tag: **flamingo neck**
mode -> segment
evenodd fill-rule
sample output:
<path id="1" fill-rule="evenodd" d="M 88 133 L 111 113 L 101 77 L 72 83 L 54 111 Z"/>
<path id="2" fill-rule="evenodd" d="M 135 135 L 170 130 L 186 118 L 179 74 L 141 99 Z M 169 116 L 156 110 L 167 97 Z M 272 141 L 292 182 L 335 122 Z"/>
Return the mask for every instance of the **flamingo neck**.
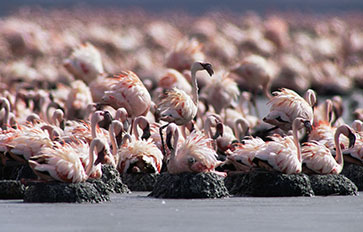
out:
<path id="1" fill-rule="evenodd" d="M 109 131 L 112 147 L 112 153 L 114 157 L 115 155 L 116 157 L 118 148 L 115 135 L 115 125 L 116 124 L 112 123 L 109 129 Z"/>
<path id="2" fill-rule="evenodd" d="M 173 148 L 170 155 L 170 159 L 169 162 L 175 162 L 175 158 L 177 153 L 178 147 L 179 133 L 178 129 L 176 128 L 173 132 L 174 141 L 173 142 Z"/>
<path id="3" fill-rule="evenodd" d="M 342 151 L 340 145 L 340 141 L 339 137 L 342 132 L 340 128 L 338 128 L 335 134 L 334 139 L 336 150 L 336 155 L 335 159 L 337 163 L 337 164 L 342 165 L 343 165 L 343 158 Z"/>
<path id="4" fill-rule="evenodd" d="M 241 133 L 244 137 L 245 136 L 249 128 L 248 127 L 248 123 L 245 119 L 241 118 L 240 118 L 235 121 L 234 130 L 234 132 L 238 140 L 241 138 Z M 239 125 L 241 125 L 242 131 L 239 129 Z"/>
<path id="5" fill-rule="evenodd" d="M 297 157 L 300 163 L 301 162 L 302 162 L 301 148 L 299 142 L 298 133 L 298 129 L 299 119 L 295 119 L 295 122 L 294 120 L 292 128 L 293 130 L 293 136 L 295 145 L 297 149 Z"/>
<path id="6" fill-rule="evenodd" d="M 192 88 L 192 99 L 195 105 L 198 106 L 199 99 L 198 94 L 198 87 L 197 82 L 196 73 L 199 69 L 195 66 L 193 64 L 191 71 L 191 76 L 192 82 L 191 80 Z"/>
<path id="7" fill-rule="evenodd" d="M 86 171 L 87 178 L 89 176 L 90 176 L 92 169 L 94 165 L 94 151 L 96 144 L 95 140 L 94 142 L 93 140 L 92 142 L 89 149 L 89 162 L 87 166 L 85 171 Z"/>
<path id="8" fill-rule="evenodd" d="M 8 101 L 5 101 L 4 107 L 5 111 L 3 126 L 6 130 L 8 126 L 10 124 L 9 121 L 10 109 L 10 105 Z"/>

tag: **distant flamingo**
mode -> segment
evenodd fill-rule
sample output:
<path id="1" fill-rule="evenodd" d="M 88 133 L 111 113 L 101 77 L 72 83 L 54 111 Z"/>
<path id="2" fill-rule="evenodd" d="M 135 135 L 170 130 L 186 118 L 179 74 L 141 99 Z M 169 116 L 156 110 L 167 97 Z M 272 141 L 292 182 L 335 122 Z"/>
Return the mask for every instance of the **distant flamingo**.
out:
<path id="1" fill-rule="evenodd" d="M 304 119 L 305 127 L 310 128 L 313 122 L 313 111 L 312 107 L 316 101 L 316 97 L 313 91 L 308 90 L 306 96 L 305 94 L 305 99 L 299 96 L 297 93 L 289 89 L 283 88 L 273 93 L 273 96 L 268 103 L 271 105 L 270 112 L 263 120 L 264 121 L 286 131 L 291 130 L 292 126 L 293 120 L 297 118 L 301 118 Z"/>
<path id="2" fill-rule="evenodd" d="M 160 112 L 161 120 L 167 121 L 169 123 L 173 122 L 178 125 L 184 125 L 188 123 L 196 116 L 197 112 L 198 100 L 199 102 L 198 93 L 198 89 L 196 76 L 196 72 L 202 70 L 206 70 L 211 77 L 214 74 L 211 64 L 208 63 L 194 62 L 191 68 L 192 80 L 192 97 L 191 97 L 183 91 L 175 88 L 166 92 L 164 97 L 163 95 L 158 105 L 158 112 Z M 162 135 L 162 129 L 166 127 L 169 124 L 160 127 L 160 135 L 162 139 L 162 143 L 164 143 Z"/>
<path id="3" fill-rule="evenodd" d="M 224 71 L 219 71 L 221 72 L 216 73 L 209 83 L 202 89 L 201 94 L 205 96 L 208 101 L 214 108 L 217 114 L 220 114 L 222 110 L 236 103 L 240 93 L 236 82 L 229 77 L 229 73 Z"/>
<path id="4" fill-rule="evenodd" d="M 1 97 L 0 100 L 0 111 L 3 107 L 5 111 L 3 120 L 2 121 L 1 129 L 4 130 L 6 130 L 10 124 L 9 120 L 10 110 L 10 103 L 8 99 L 3 97 Z"/>
<path id="5" fill-rule="evenodd" d="M 179 133 L 176 124 L 172 123 L 167 127 L 167 144 L 171 152 L 170 158 L 169 158 L 167 166 L 168 172 L 172 174 L 176 174 L 186 172 L 213 172 L 226 177 L 226 173 L 214 171 L 216 167 L 222 163 L 216 159 L 217 155 L 212 145 L 212 140 L 201 133 L 197 131 L 193 131 L 186 139 L 183 143 L 179 143 Z M 171 141 L 172 137 L 174 140 L 173 145 Z"/>
<path id="6" fill-rule="evenodd" d="M 257 164 L 258 167 L 261 167 L 270 171 L 276 171 L 288 174 L 300 173 L 302 169 L 302 163 L 301 150 L 298 138 L 298 130 L 305 124 L 306 120 L 301 118 L 297 118 L 292 122 L 293 136 L 282 137 L 279 135 L 272 136 L 273 141 L 267 141 L 256 153 L 253 162 Z"/>
<path id="7" fill-rule="evenodd" d="M 322 144 L 315 141 L 304 143 L 302 147 L 302 154 L 304 169 L 303 167 L 304 172 L 308 173 L 329 174 L 338 174 L 342 171 L 344 162 L 343 157 L 342 151 L 340 145 L 339 138 L 340 134 L 342 134 L 349 138 L 349 146 L 351 149 L 354 145 L 356 138 L 351 128 L 346 125 L 341 125 L 343 126 L 338 127 L 335 133 L 334 138 L 336 151 L 335 160 L 330 150 Z"/>
<path id="8" fill-rule="evenodd" d="M 272 71 L 269 64 L 263 57 L 256 55 L 251 55 L 244 58 L 241 63 L 237 65 L 230 70 L 232 74 L 233 73 L 237 75 L 245 81 L 243 82 L 253 94 L 252 101 L 256 111 L 257 116 L 259 117 L 255 99 L 258 90 L 262 85 L 265 94 L 269 99 L 272 97 L 270 92 L 272 75 Z"/>
<path id="9" fill-rule="evenodd" d="M 74 49 L 71 55 L 68 59 L 65 59 L 63 64 L 66 69 L 78 79 L 80 79 L 84 81 L 88 84 L 100 76 L 104 71 L 101 56 L 99 52 L 92 44 L 87 42 L 80 45 Z"/>

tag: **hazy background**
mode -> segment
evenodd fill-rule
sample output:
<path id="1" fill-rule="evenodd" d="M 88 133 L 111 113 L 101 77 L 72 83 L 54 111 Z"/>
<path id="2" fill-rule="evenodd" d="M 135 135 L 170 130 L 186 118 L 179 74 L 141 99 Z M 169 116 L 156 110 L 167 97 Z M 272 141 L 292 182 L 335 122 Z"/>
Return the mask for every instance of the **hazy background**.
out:
<path id="1" fill-rule="evenodd" d="M 148 11 L 155 12 L 160 12 L 172 10 L 182 11 L 193 14 L 197 14 L 204 13 L 208 11 L 225 10 L 237 13 L 252 10 L 262 13 L 267 13 L 271 11 L 286 11 L 290 10 L 299 11 L 305 11 L 311 13 L 338 13 L 348 11 L 354 11 L 363 12 L 363 0 L 239 0 L 154 0 L 75 0 L 0 0 L 0 15 L 6 15 L 17 10 L 19 8 L 25 6 L 40 6 L 46 8 L 71 8 L 81 5 L 85 5 L 95 7 L 130 8 L 143 8 Z"/>

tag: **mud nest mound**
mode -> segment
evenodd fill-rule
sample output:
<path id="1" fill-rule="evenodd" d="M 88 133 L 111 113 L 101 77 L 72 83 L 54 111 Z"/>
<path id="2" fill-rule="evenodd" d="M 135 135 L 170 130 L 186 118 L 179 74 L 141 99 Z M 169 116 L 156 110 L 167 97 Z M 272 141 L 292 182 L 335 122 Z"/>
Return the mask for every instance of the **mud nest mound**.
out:
<path id="1" fill-rule="evenodd" d="M 111 193 L 128 193 L 131 191 L 130 190 L 126 184 L 124 184 L 121 178 L 119 173 L 113 166 L 109 165 L 102 165 L 102 171 L 103 175 L 102 176 L 101 181 L 106 184 L 106 189 Z"/>
<path id="2" fill-rule="evenodd" d="M 310 181 L 307 175 L 303 174 L 284 174 L 276 172 L 270 172 L 262 170 L 255 170 L 251 172 L 244 174 L 231 174 L 226 177 L 225 182 L 226 186 L 232 195 L 239 196 L 267 197 L 274 197 L 297 196 L 313 196 L 314 194 L 313 190 L 311 186 Z"/>
<path id="3" fill-rule="evenodd" d="M 131 191 L 152 191 L 157 180 L 157 179 L 160 175 L 161 174 L 151 173 L 125 173 L 121 176 L 122 180 L 127 186 Z"/>
<path id="4" fill-rule="evenodd" d="M 78 203 L 87 202 L 96 203 L 104 201 L 109 201 L 110 199 L 106 186 L 99 180 L 98 184 L 88 182 L 80 183 L 62 183 L 56 182 L 40 183 L 36 183 L 32 184 L 26 188 L 24 196 L 24 202 L 59 202 Z"/>
<path id="5" fill-rule="evenodd" d="M 341 174 L 345 176 L 351 180 L 358 188 L 358 191 L 363 191 L 363 166 L 361 166 L 354 164 L 345 163 L 344 166 L 343 170 Z"/>
<path id="6" fill-rule="evenodd" d="M 103 174 L 101 179 L 90 179 L 83 183 L 68 183 L 54 182 L 36 183 L 32 183 L 26 188 L 24 196 L 24 202 L 75 202 L 79 203 L 86 202 L 96 203 L 110 200 L 109 193 L 126 193 L 130 192 L 127 186 L 123 183 L 117 170 L 113 167 L 109 165 L 103 165 L 102 170 Z"/>
<path id="7" fill-rule="evenodd" d="M 321 195 L 325 196 L 332 195 L 357 195 L 358 191 L 358 189 L 356 185 L 349 179 L 343 175 L 337 175 L 331 174 L 329 175 L 312 175 L 308 178 L 310 178 L 311 185 L 316 196 L 317 195 Z"/>
<path id="8" fill-rule="evenodd" d="M 12 180 L 0 180 L 0 199 L 23 199 L 24 195 L 25 187 L 20 181 Z"/>
<path id="9" fill-rule="evenodd" d="M 163 198 L 180 198 L 184 199 L 199 198 L 220 198 L 229 196 L 229 193 L 227 189 L 224 184 L 224 178 L 214 173 L 188 173 L 176 174 L 162 173 L 157 180 L 154 187 L 153 191 L 148 195 L 152 197 Z"/>

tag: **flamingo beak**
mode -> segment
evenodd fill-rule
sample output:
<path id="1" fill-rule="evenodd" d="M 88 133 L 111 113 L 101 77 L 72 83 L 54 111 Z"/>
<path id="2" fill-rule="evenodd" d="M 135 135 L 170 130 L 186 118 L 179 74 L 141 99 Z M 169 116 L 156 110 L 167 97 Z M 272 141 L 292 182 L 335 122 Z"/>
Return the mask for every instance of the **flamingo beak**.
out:
<path id="1" fill-rule="evenodd" d="M 355 144 L 356 138 L 355 134 L 350 131 L 349 132 L 349 136 L 348 134 L 349 142 L 349 148 L 353 148 Z"/>
<path id="2" fill-rule="evenodd" d="M 224 132 L 224 128 L 222 123 L 217 123 L 216 128 L 216 132 L 214 136 L 211 138 L 215 140 L 216 139 L 220 136 L 222 137 Z"/>
<path id="3" fill-rule="evenodd" d="M 310 121 L 305 121 L 303 122 L 308 134 L 312 131 L 312 126 Z"/>
<path id="4" fill-rule="evenodd" d="M 148 123 L 147 125 L 143 131 L 143 133 L 141 139 L 146 140 L 151 136 L 150 131 L 150 127 Z"/>
<path id="5" fill-rule="evenodd" d="M 168 133 L 166 137 L 166 143 L 169 149 L 172 150 L 174 149 L 171 143 L 171 141 L 172 133 Z"/>
<path id="6" fill-rule="evenodd" d="M 105 163 L 105 150 L 104 148 L 98 153 L 96 161 L 95 160 L 94 165 L 98 165 L 100 163 Z"/>
<path id="7" fill-rule="evenodd" d="M 208 72 L 211 77 L 214 73 L 212 66 L 210 63 L 202 63 L 203 68 Z"/>

